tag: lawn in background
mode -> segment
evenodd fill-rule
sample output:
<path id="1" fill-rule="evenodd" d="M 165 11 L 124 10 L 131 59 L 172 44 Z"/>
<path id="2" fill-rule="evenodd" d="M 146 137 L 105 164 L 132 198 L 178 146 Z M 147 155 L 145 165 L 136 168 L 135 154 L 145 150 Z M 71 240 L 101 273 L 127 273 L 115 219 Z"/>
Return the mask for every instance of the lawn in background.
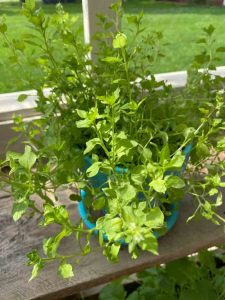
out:
<path id="1" fill-rule="evenodd" d="M 164 35 L 164 41 L 170 44 L 165 49 L 166 58 L 160 61 L 154 69 L 154 73 L 184 70 L 189 65 L 193 57 L 200 47 L 195 42 L 201 34 L 201 28 L 212 24 L 216 29 L 216 38 L 219 45 L 225 45 L 225 32 L 224 28 L 225 14 L 225 8 L 221 7 L 211 7 L 169 3 L 162 3 L 152 2 L 148 0 L 127 0 L 125 7 L 125 16 L 135 14 L 143 10 L 145 15 L 144 20 L 144 25 L 150 30 L 162 31 Z M 0 46 L 0 93 L 33 88 L 21 81 L 21 74 L 13 72 L 7 60 L 7 55 L 4 48 Z M 0 16 L 4 13 L 7 17 L 7 23 L 12 37 L 18 37 L 19 33 L 31 31 L 25 19 L 20 13 L 20 1 L 8 2 L 0 0 Z M 73 15 L 79 17 L 78 25 L 82 25 L 82 9 L 81 0 L 77 0 L 75 4 L 65 4 L 64 9 Z M 55 5 L 43 5 L 44 10 L 49 14 L 54 13 Z M 128 33 L 128 25 L 125 20 L 123 24 L 123 29 Z M 225 54 L 222 61 L 217 64 L 221 65 L 225 65 Z M 25 68 L 26 73 L 30 75 L 30 68 Z M 31 76 L 39 76 L 34 71 Z"/>

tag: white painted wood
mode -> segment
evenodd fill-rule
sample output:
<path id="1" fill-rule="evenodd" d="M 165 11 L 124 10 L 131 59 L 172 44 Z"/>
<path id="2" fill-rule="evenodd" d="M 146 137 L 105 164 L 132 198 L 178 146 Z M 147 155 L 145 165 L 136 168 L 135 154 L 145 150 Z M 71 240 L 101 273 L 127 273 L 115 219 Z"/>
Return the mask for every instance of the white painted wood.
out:
<path id="1" fill-rule="evenodd" d="M 115 14 L 110 8 L 111 4 L 115 3 L 117 1 L 115 0 L 82 0 L 83 16 L 84 33 L 84 37 L 85 43 L 91 43 L 93 48 L 93 52 L 95 52 L 97 48 L 97 47 L 94 41 L 92 41 L 92 37 L 94 36 L 96 32 L 100 31 L 101 28 L 98 25 L 99 21 L 97 15 L 103 14 L 108 16 L 113 19 L 115 19 Z"/>
<path id="2" fill-rule="evenodd" d="M 84 39 L 85 43 L 89 44 L 91 39 L 90 36 L 90 26 L 89 9 L 89 1 L 87 0 L 82 0 L 83 17 L 84 33 Z"/>

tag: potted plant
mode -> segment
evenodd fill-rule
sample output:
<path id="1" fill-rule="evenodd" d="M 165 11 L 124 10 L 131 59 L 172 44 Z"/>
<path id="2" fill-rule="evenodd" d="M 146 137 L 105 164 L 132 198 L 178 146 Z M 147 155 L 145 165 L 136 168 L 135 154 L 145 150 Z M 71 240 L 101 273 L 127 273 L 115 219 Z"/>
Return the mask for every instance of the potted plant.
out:
<path id="1" fill-rule="evenodd" d="M 110 261 L 117 261 L 120 250 L 124 244 L 133 258 L 137 258 L 140 250 L 157 254 L 158 237 L 175 223 L 180 200 L 188 193 L 195 197 L 198 206 L 192 217 L 202 216 L 218 224 L 225 221 L 215 210 L 222 202 L 220 187 L 225 186 L 221 179 L 224 174 L 224 162 L 219 159 L 220 153 L 224 150 L 225 140 L 223 136 L 224 122 L 224 93 L 220 90 L 224 80 L 218 77 L 212 78 L 208 70 L 213 68 L 214 61 L 212 39 L 214 28 L 210 26 L 204 29 L 205 38 L 199 41 L 203 46 L 202 54 L 196 56 L 190 69 L 187 87 L 179 91 L 175 91 L 163 82 L 157 82 L 151 71 L 158 58 L 162 57 L 162 34 L 158 32 L 151 32 L 143 36 L 142 15 L 127 17 L 132 29 L 129 37 L 119 30 L 117 24 L 103 16 L 100 17 L 101 29 L 95 38 L 99 47 L 94 60 L 89 59 L 90 45 L 85 45 L 79 39 L 79 30 L 75 30 L 75 21 L 64 12 L 61 5 L 57 6 L 56 14 L 52 17 L 46 16 L 41 8 L 36 11 L 34 1 L 30 0 L 25 2 L 22 10 L 34 29 L 34 34 L 26 34 L 21 37 L 22 44 L 7 38 L 7 26 L 3 20 L 0 28 L 6 47 L 11 50 L 17 67 L 23 65 L 25 60 L 43 74 L 38 83 L 32 82 L 38 93 L 37 109 L 42 118 L 25 123 L 20 116 L 15 117 L 14 129 L 25 137 L 25 153 L 7 152 L 5 160 L 1 162 L 1 185 L 11 185 L 11 192 L 14 198 L 12 213 L 15 222 L 27 212 L 32 211 L 41 215 L 42 220 L 39 225 L 44 227 L 54 223 L 60 226 L 59 233 L 43 241 L 43 254 L 35 249 L 28 254 L 28 264 L 33 266 L 32 280 L 46 264 L 54 260 L 59 260 L 59 274 L 66 278 L 73 276 L 73 266 L 69 261 L 74 258 L 77 264 L 79 256 L 87 255 L 92 250 L 91 237 L 97 235 L 104 254 Z M 70 200 L 79 202 L 79 208 L 82 218 L 78 222 L 70 218 L 66 207 L 58 196 L 58 189 L 63 186 L 77 188 L 78 192 L 71 193 Z M 64 255 L 59 252 L 60 241 L 75 234 L 78 244 L 84 236 L 86 241 L 79 254 Z M 120 3 L 112 5 L 119 19 L 122 15 Z M 30 55 L 29 46 L 37 50 L 34 60 Z M 47 86 L 52 88 L 51 94 L 46 96 L 43 89 Z M 27 97 L 23 94 L 18 101 L 22 101 Z M 39 196 L 39 203 L 34 199 L 33 195 Z M 11 170 L 7 173 L 3 171 L 6 166 Z M 219 47 L 216 52 L 223 52 L 224 48 Z M 202 73 L 197 72 L 200 67 L 205 68 Z M 84 227 L 85 223 L 91 224 L 89 228 Z"/>

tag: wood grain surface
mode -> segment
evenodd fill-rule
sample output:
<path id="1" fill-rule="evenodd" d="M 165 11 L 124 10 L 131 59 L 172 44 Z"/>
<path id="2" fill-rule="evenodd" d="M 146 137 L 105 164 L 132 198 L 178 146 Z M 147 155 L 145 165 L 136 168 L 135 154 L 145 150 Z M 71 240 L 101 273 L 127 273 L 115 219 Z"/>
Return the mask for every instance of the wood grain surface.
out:
<path id="1" fill-rule="evenodd" d="M 165 236 L 160 239 L 159 256 L 154 256 L 148 253 L 142 253 L 139 259 L 135 260 L 130 259 L 125 246 L 120 256 L 120 262 L 116 264 L 108 263 L 99 250 L 85 257 L 83 261 L 74 271 L 75 277 L 69 280 L 63 280 L 57 276 L 57 264 L 49 264 L 40 275 L 38 278 L 29 283 L 28 282 L 30 275 L 31 269 L 26 266 L 26 253 L 35 248 L 40 248 L 41 240 L 57 232 L 55 228 L 41 229 L 36 226 L 38 220 L 34 218 L 29 220 L 28 216 L 18 223 L 13 222 L 10 214 L 12 202 L 10 197 L 2 192 L 0 195 L 0 300 L 15 300 L 44 299 L 48 300 L 55 299 L 59 299 L 77 293 L 82 290 L 107 282 L 120 276 L 133 273 L 155 265 L 167 262 L 190 254 L 202 249 L 225 243 L 225 235 L 223 226 L 216 226 L 204 220 L 198 222 L 194 221 L 186 224 L 186 220 L 194 209 L 193 204 L 191 199 L 185 199 L 182 203 L 179 219 L 173 229 Z M 75 252 L 77 247 L 73 240 L 68 239 L 63 242 L 63 249 L 70 252 Z M 75 220 L 79 219 L 76 208 L 76 204 L 73 203 L 68 205 L 71 216 Z M 221 214 L 225 214 L 225 204 L 220 209 Z M 65 199 L 69 196 L 65 194 Z"/>

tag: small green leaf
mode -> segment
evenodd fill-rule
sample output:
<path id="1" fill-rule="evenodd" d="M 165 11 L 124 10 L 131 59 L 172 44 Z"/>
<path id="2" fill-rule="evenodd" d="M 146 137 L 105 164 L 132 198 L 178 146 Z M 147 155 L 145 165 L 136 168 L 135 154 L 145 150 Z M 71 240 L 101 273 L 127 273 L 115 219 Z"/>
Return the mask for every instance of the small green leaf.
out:
<path id="1" fill-rule="evenodd" d="M 26 147 L 25 145 L 25 151 L 23 155 L 19 157 L 19 161 L 20 165 L 29 170 L 33 167 L 37 159 L 37 157 L 32 151 L 31 147 L 27 145 Z"/>
<path id="2" fill-rule="evenodd" d="M 112 282 L 106 286 L 102 289 L 99 295 L 99 300 L 125 300 L 126 298 L 126 292 L 120 280 L 119 280 Z"/>
<path id="3" fill-rule="evenodd" d="M 217 196 L 215 206 L 221 206 L 223 202 L 223 196 L 221 192 L 222 191 L 220 191 Z"/>
<path id="4" fill-rule="evenodd" d="M 20 94 L 18 98 L 18 101 L 21 102 L 22 102 L 27 99 L 28 95 L 24 94 Z"/>
<path id="5" fill-rule="evenodd" d="M 212 196 L 216 194 L 218 194 L 219 191 L 217 190 L 219 189 L 213 188 L 209 190 L 209 195 Z"/>
<path id="6" fill-rule="evenodd" d="M 198 142 L 196 146 L 196 153 L 199 158 L 203 158 L 209 156 L 210 154 L 208 147 L 205 143 L 201 142 Z"/>
<path id="7" fill-rule="evenodd" d="M 158 244 L 157 239 L 153 234 L 149 234 L 149 237 L 144 237 L 146 238 L 137 244 L 141 247 L 142 250 L 150 252 L 154 254 L 154 255 L 158 255 Z"/>
<path id="8" fill-rule="evenodd" d="M 148 148 L 144 148 L 142 151 L 142 157 L 143 157 L 145 161 L 150 161 L 152 157 L 152 153 L 150 149 Z"/>
<path id="9" fill-rule="evenodd" d="M 211 24 L 207 27 L 203 28 L 203 29 L 210 37 L 212 35 L 215 30 L 215 27 Z"/>
<path id="10" fill-rule="evenodd" d="M 30 266 L 34 265 L 41 260 L 40 256 L 37 250 L 35 249 L 33 250 L 27 254 L 27 256 L 28 260 L 27 265 Z"/>
<path id="11" fill-rule="evenodd" d="M 87 236 L 87 240 L 86 244 L 83 249 L 83 255 L 86 255 L 91 252 L 91 247 L 90 242 L 91 238 L 91 234 L 88 234 Z"/>
<path id="12" fill-rule="evenodd" d="M 18 221 L 27 210 L 29 206 L 29 204 L 27 200 L 20 202 L 14 202 L 12 210 L 12 213 L 13 219 L 15 222 Z"/>
<path id="13" fill-rule="evenodd" d="M 160 193 L 165 193 L 167 189 L 165 180 L 161 179 L 158 179 L 151 181 L 149 185 L 151 187 L 157 192 Z"/>
<path id="14" fill-rule="evenodd" d="M 77 128 L 89 128 L 91 126 L 92 122 L 88 119 L 86 119 L 82 120 L 76 121 L 76 124 Z"/>
<path id="15" fill-rule="evenodd" d="M 123 184 L 119 187 L 118 188 L 116 192 L 119 198 L 123 199 L 125 203 L 126 202 L 128 201 L 128 202 L 134 198 L 135 198 L 137 192 L 134 186 L 129 183 L 125 183 Z"/>
<path id="16" fill-rule="evenodd" d="M 93 205 L 94 210 L 100 210 L 104 208 L 106 199 L 105 198 L 104 196 L 99 196 L 98 198 L 94 200 L 92 205 Z"/>
<path id="17" fill-rule="evenodd" d="M 87 171 L 87 176 L 90 177 L 94 177 L 99 171 L 100 165 L 101 167 L 101 162 L 95 162 L 87 169 L 86 173 Z"/>
<path id="18" fill-rule="evenodd" d="M 185 182 L 180 177 L 176 176 L 170 176 L 172 175 L 168 176 L 165 177 L 166 183 L 167 188 L 171 188 L 180 189 L 185 187 Z"/>
<path id="19" fill-rule="evenodd" d="M 74 276 L 73 269 L 72 265 L 64 262 L 62 262 L 59 267 L 58 269 L 58 273 L 62 278 L 66 279 L 70 278 Z"/>
<path id="20" fill-rule="evenodd" d="M 121 59 L 118 57 L 105 57 L 107 58 L 103 58 L 102 61 L 107 62 L 112 64 L 115 63 L 121 62 Z"/>
<path id="21" fill-rule="evenodd" d="M 140 165 L 138 166 L 136 166 L 132 171 L 131 178 L 134 183 L 138 185 L 142 185 L 144 183 L 147 176 L 147 173 L 146 168 Z"/>
<path id="22" fill-rule="evenodd" d="M 76 111 L 79 117 L 81 117 L 83 119 L 87 118 L 87 114 L 88 115 L 86 111 L 78 109 L 76 109 Z"/>
<path id="23" fill-rule="evenodd" d="M 168 144 L 165 144 L 165 145 L 162 149 L 160 153 L 160 161 L 163 165 L 165 160 L 166 163 L 170 158 L 170 152 Z"/>
<path id="24" fill-rule="evenodd" d="M 122 48 L 124 48 L 125 47 L 127 43 L 127 39 L 126 35 L 122 33 L 118 33 L 114 39 L 113 40 L 113 48 L 117 49 Z"/>
<path id="25" fill-rule="evenodd" d="M 164 222 L 164 215 L 160 208 L 158 207 L 154 207 L 147 213 L 146 218 L 146 225 L 152 228 L 158 228 L 163 226 Z"/>
<path id="26" fill-rule="evenodd" d="M 117 262 L 118 260 L 118 256 L 121 245 L 122 244 L 111 244 L 113 245 L 108 245 L 104 248 L 103 253 L 107 258 L 109 260 L 113 262 Z"/>
<path id="27" fill-rule="evenodd" d="M 177 151 L 170 161 L 168 163 L 166 166 L 166 168 L 167 170 L 180 169 L 182 166 L 184 162 L 185 158 L 185 157 L 182 153 L 181 151 Z"/>
<path id="28" fill-rule="evenodd" d="M 44 266 L 44 264 L 41 260 L 33 266 L 32 275 L 29 280 L 30 281 L 37 277 L 39 273 Z"/>
<path id="29" fill-rule="evenodd" d="M 98 138 L 94 138 L 86 142 L 86 148 L 84 152 L 84 155 L 90 152 L 96 145 L 100 145 L 101 143 L 100 139 Z"/>
<path id="30" fill-rule="evenodd" d="M 207 266 L 205 267 L 210 268 L 211 271 L 214 272 L 216 271 L 216 262 L 214 254 L 210 251 L 204 250 L 198 253 L 199 262 L 201 263 L 201 265 Z"/>

